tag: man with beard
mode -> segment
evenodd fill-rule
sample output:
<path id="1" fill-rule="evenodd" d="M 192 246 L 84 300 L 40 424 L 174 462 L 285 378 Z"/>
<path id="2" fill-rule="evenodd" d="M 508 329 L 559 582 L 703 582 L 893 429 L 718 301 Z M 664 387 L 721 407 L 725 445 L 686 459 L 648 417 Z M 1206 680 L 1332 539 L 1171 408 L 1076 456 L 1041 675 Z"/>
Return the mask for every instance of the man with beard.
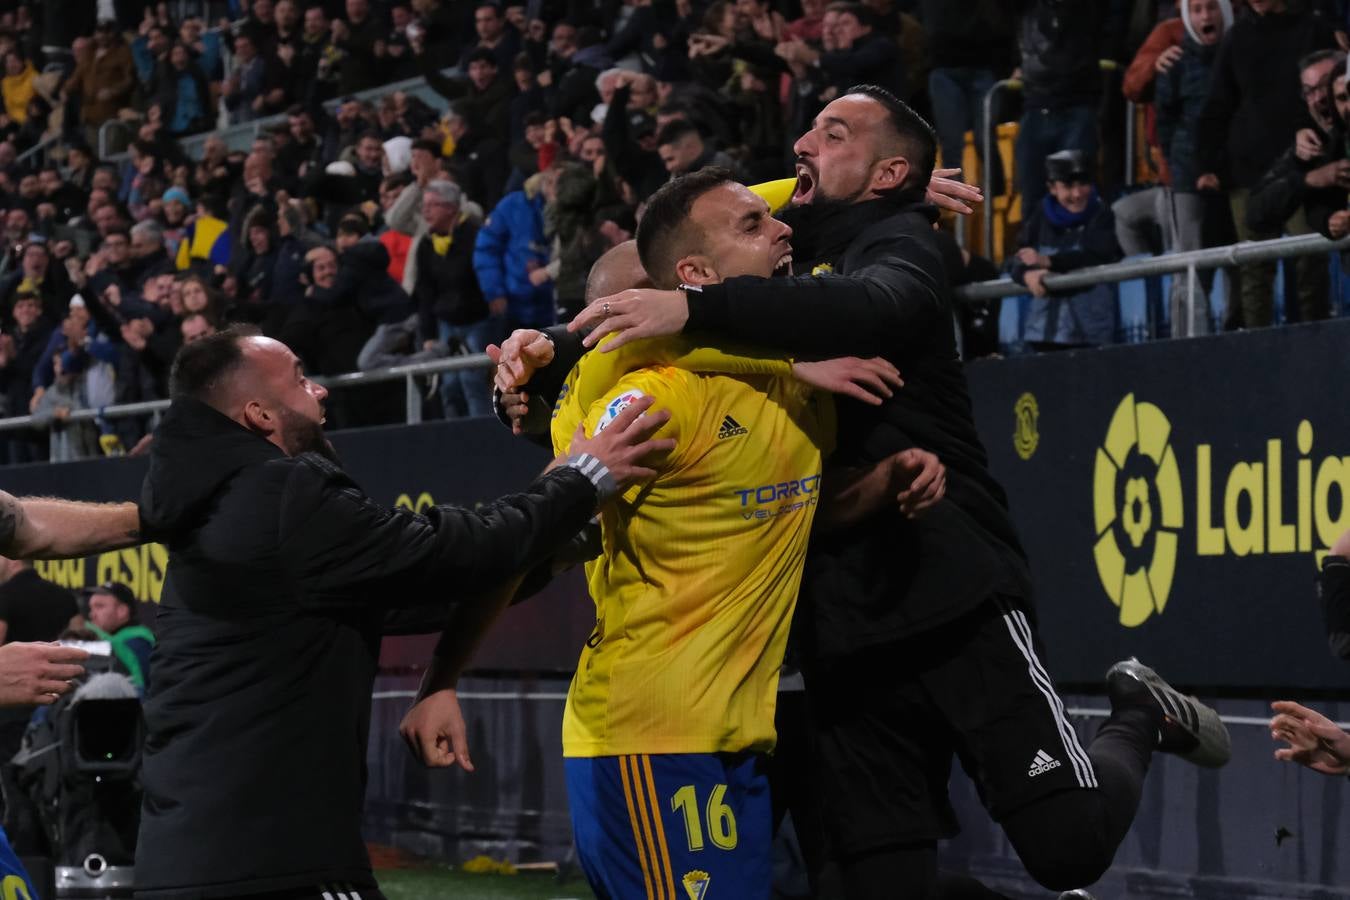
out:
<path id="1" fill-rule="evenodd" d="M 883 88 L 859 85 L 828 105 L 797 144 L 796 259 L 824 277 L 735 278 L 695 290 L 628 290 L 589 306 L 568 328 L 597 327 L 584 340 L 588 346 L 614 332 L 602 352 L 642 337 L 698 332 L 774 346 L 805 355 L 883 355 L 902 371 L 907 385 L 876 411 L 842 405 L 836 464 L 866 466 L 914 444 L 937 455 L 948 468 L 948 499 L 917 521 L 888 508 L 839 533 L 813 536 L 798 622 L 828 831 L 849 900 L 938 897 L 936 842 L 958 831 L 946 788 L 954 755 L 959 757 L 1033 878 L 1052 889 L 1066 890 L 1094 882 L 1105 872 L 1133 819 L 1153 751 L 1175 752 L 1200 765 L 1223 765 L 1230 754 L 1228 734 L 1211 708 L 1178 693 L 1136 660 L 1116 664 L 1107 677 L 1113 711 L 1087 750 L 1081 745 L 1041 662 L 1028 567 L 1001 488 L 988 471 L 956 349 L 948 288 L 925 199 L 937 143 L 928 124 Z"/>
<path id="2" fill-rule="evenodd" d="M 21 501 L 0 493 L 0 553 L 21 557 L 76 556 L 146 540 L 162 540 L 172 553 L 157 619 L 156 676 L 146 702 L 145 792 L 136 888 L 147 897 L 317 897 L 339 891 L 379 897 L 360 831 L 371 692 L 382 632 L 445 629 L 438 652 L 453 653 L 481 611 L 572 538 L 625 483 L 651 475 L 641 462 L 648 453 L 671 451 L 674 442 L 648 439 L 669 417 L 664 413 L 642 416 L 651 403 L 635 403 L 595 439 L 579 439 L 530 488 L 474 510 L 438 506 L 424 516 L 378 506 L 343 473 L 323 432 L 325 390 L 309 380 L 286 345 L 243 330 L 230 330 L 196 340 L 181 351 L 173 371 L 173 404 L 156 434 L 140 506 Z"/>

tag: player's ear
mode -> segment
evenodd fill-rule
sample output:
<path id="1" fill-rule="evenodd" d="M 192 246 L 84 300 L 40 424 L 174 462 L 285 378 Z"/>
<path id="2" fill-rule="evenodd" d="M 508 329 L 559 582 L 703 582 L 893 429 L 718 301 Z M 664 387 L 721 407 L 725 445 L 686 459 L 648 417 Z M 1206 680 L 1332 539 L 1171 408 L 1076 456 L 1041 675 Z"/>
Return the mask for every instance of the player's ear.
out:
<path id="1" fill-rule="evenodd" d="M 894 156 L 878 161 L 874 167 L 872 181 L 872 190 L 880 192 L 889 191 L 900 187 L 908 176 L 910 168 L 908 160 L 901 156 Z"/>
<path id="2" fill-rule="evenodd" d="M 713 261 L 709 257 L 699 254 L 692 254 L 682 258 L 676 263 L 675 270 L 678 282 L 682 284 L 709 284 L 721 280 L 713 265 Z"/>

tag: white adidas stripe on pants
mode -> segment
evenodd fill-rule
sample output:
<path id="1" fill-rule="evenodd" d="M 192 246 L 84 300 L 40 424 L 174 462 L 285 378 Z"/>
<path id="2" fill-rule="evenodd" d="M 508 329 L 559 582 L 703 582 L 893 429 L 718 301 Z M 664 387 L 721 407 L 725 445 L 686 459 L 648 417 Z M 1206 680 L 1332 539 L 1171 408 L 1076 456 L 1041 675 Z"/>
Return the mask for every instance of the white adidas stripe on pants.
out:
<path id="1" fill-rule="evenodd" d="M 1029 675 L 1034 685 L 1045 698 L 1060 735 L 1066 753 L 1080 786 L 1086 788 L 1096 788 L 1098 784 L 1090 758 L 1081 744 L 1074 729 L 1067 719 L 1062 701 L 1055 690 L 1051 680 L 1035 653 L 1031 630 L 1024 613 L 1000 599 L 999 604 L 1003 612 L 1003 618 L 1014 643 L 1027 661 Z"/>

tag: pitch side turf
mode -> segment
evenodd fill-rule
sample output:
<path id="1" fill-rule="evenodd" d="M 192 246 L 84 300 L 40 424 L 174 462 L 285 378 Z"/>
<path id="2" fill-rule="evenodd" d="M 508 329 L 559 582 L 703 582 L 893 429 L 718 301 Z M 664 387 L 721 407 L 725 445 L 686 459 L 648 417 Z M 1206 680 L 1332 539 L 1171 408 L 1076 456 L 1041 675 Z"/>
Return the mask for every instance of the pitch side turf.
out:
<path id="1" fill-rule="evenodd" d="M 583 880 L 575 878 L 560 882 L 554 873 L 520 873 L 512 875 L 481 875 L 464 873 L 441 866 L 425 865 L 407 868 L 377 870 L 376 876 L 387 900 L 594 900 L 594 896 Z"/>

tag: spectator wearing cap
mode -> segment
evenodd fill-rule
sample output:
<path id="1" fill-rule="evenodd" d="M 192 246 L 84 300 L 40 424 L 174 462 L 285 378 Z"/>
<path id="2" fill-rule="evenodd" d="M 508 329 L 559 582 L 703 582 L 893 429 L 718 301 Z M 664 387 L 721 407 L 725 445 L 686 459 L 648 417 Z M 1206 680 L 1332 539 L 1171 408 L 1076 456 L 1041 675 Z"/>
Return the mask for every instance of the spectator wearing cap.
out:
<path id="1" fill-rule="evenodd" d="M 535 285 L 530 278 L 531 271 L 548 265 L 550 257 L 542 216 L 545 199 L 542 190 L 545 172 L 527 180 L 523 189 L 507 194 L 493 210 L 478 233 L 474 254 L 474 268 L 484 296 L 488 300 L 489 312 L 501 334 L 518 327 L 539 328 L 552 324 L 556 317 L 553 293 L 550 285 Z"/>
<path id="2" fill-rule="evenodd" d="M 6 317 L 11 322 L 0 335 L 0 399 L 5 406 L 0 415 L 15 416 L 27 414 L 33 391 L 34 371 L 44 353 L 55 326 L 43 317 L 41 299 L 31 291 L 20 291 L 15 295 L 13 305 Z M 41 436 L 29 431 L 7 433 L 0 438 L 0 463 L 19 464 L 42 461 L 46 458 L 46 445 Z"/>
<path id="3" fill-rule="evenodd" d="M 227 205 L 220 196 L 207 194 L 197 200 L 195 217 L 188 226 L 178 250 L 176 265 L 179 270 L 204 267 L 213 270 L 217 267 L 227 267 L 231 259 L 233 240 L 229 230 Z"/>
<path id="4" fill-rule="evenodd" d="M 149 91 L 159 109 L 161 119 L 170 135 L 178 137 L 199 133 L 210 127 L 213 111 L 210 89 L 206 75 L 188 46 L 180 42 L 173 44 L 162 62 L 157 64 Z"/>
<path id="5" fill-rule="evenodd" d="M 432 180 L 423 188 L 421 216 L 427 227 L 425 236 L 417 243 L 416 278 L 413 294 L 417 307 L 419 347 L 427 351 L 437 350 L 437 345 L 458 346 L 468 353 L 482 353 L 488 344 L 498 342 L 506 335 L 500 316 L 491 318 L 473 266 L 478 228 L 463 212 L 463 193 L 457 185 L 447 180 Z M 491 416 L 490 380 L 486 369 L 442 373 L 441 396 L 446 415 Z"/>
<path id="6" fill-rule="evenodd" d="M 115 22 L 101 22 L 96 30 L 92 52 L 78 63 L 66 82 L 63 93 L 80 99 L 80 118 L 89 133 L 86 137 L 91 144 L 97 140 L 97 130 L 107 120 L 115 117 L 120 109 L 129 103 L 136 83 L 134 63 L 130 49 L 122 39 Z"/>
<path id="7" fill-rule="evenodd" d="M 1049 295 L 1043 283 L 1045 275 L 1115 262 L 1121 258 L 1110 208 L 1102 202 L 1095 187 L 1086 154 L 1076 149 L 1052 154 L 1043 162 L 1047 177 L 1046 191 L 1034 213 L 1023 225 L 1018 238 L 1019 251 L 1010 261 L 1012 279 L 1030 288 L 1033 299 L 1022 337 L 1035 348 L 1046 349 L 1099 345 L 1114 342 L 1116 325 L 1116 295 L 1112 286 L 1104 283 L 1070 295 Z"/>
<path id="8" fill-rule="evenodd" d="M 1098 112 L 1103 88 L 1099 61 L 1106 43 L 1107 3 L 1064 3 L 1059 0 L 1015 0 L 1008 6 L 1021 16 L 1019 31 L 1024 108 L 1015 149 L 1017 186 L 1022 192 L 1022 215 L 1028 220 L 1040 206 L 1047 180 L 1044 162 L 1048 155 L 1067 148 L 1079 149 L 1087 159 L 1096 160 L 1098 144 Z"/>
<path id="9" fill-rule="evenodd" d="M 1201 174 L 1196 183 L 1197 190 L 1226 191 L 1240 241 L 1279 236 L 1263 228 L 1253 229 L 1247 213 L 1251 190 L 1269 170 L 1306 123 L 1307 100 L 1318 99 L 1329 91 L 1329 85 L 1314 79 L 1299 63 L 1308 53 L 1336 48 L 1334 33 L 1322 17 L 1290 10 L 1286 0 L 1254 0 L 1248 3 L 1248 14 L 1236 22 L 1220 46 L 1214 65 L 1212 88 L 1197 128 L 1197 156 Z M 1274 263 L 1246 265 L 1240 268 L 1241 324 L 1246 327 L 1269 327 L 1273 318 L 1273 280 Z M 1321 301 L 1325 303 L 1325 280 Z"/>
<path id="10" fill-rule="evenodd" d="M 151 655 L 155 642 L 154 633 L 139 623 L 137 599 L 129 587 L 124 584 L 109 581 L 87 591 L 87 604 L 86 627 L 97 639 L 109 642 L 114 656 L 120 662 L 139 691 L 143 694 L 149 683 Z"/>
<path id="11" fill-rule="evenodd" d="M 165 249 L 171 259 L 177 259 L 178 249 L 186 233 L 189 215 L 194 207 L 191 198 L 185 189 L 178 187 L 171 187 L 162 195 L 157 220 L 162 227 L 165 239 Z"/>

